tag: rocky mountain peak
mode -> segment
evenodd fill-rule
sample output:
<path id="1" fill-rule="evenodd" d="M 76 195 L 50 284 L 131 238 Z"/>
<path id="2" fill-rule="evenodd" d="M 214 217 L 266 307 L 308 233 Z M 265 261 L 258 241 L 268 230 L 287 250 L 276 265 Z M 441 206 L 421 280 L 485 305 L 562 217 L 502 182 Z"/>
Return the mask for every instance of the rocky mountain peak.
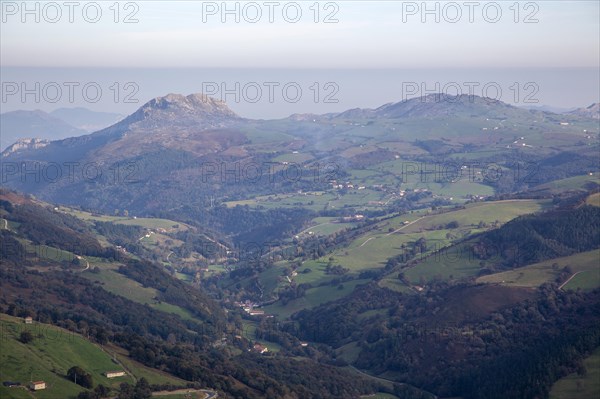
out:
<path id="1" fill-rule="evenodd" d="M 51 142 L 48 140 L 37 138 L 20 138 L 16 142 L 5 149 L 2 153 L 2 157 L 5 157 L 11 154 L 25 151 L 38 149 L 46 146 Z"/>
<path id="2" fill-rule="evenodd" d="M 166 112 L 170 112 L 180 114 L 202 115 L 203 116 L 239 118 L 226 104 L 224 101 L 218 100 L 201 93 L 191 94 L 187 96 L 170 93 L 165 96 L 152 99 L 140 108 L 146 116 L 150 116 L 154 113 L 160 114 Z"/>
<path id="3" fill-rule="evenodd" d="M 203 94 L 199 93 L 186 96 L 179 94 L 170 93 L 164 96 L 154 98 L 143 105 L 135 112 L 120 122 L 98 133 L 107 134 L 122 133 L 126 131 L 143 131 L 147 133 L 167 129 L 174 131 L 185 129 L 204 130 L 202 129 L 227 127 L 242 119 L 229 108 L 226 103 Z"/>
<path id="4" fill-rule="evenodd" d="M 594 103 L 584 108 L 579 108 L 572 111 L 567 114 L 569 114 L 587 118 L 600 119 L 600 103 Z"/>

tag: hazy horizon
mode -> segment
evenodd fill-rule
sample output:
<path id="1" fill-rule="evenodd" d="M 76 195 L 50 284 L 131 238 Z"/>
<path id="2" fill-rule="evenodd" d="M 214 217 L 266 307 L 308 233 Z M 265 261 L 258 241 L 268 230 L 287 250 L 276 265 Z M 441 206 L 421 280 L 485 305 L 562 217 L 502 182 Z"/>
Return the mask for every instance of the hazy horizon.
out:
<path id="1" fill-rule="evenodd" d="M 231 109 L 243 117 L 264 119 L 281 118 L 297 113 L 321 113 L 338 112 L 354 108 L 375 108 L 385 104 L 438 91 L 450 94 L 472 94 L 484 96 L 484 86 L 488 96 L 516 106 L 547 106 L 566 109 L 584 107 L 599 101 L 598 96 L 600 79 L 595 68 L 509 69 L 505 70 L 491 69 L 467 70 L 461 69 L 375 69 L 281 69 L 147 68 L 143 69 L 121 68 L 24 68 L 6 67 L 1 69 L 3 86 L 2 112 L 39 109 L 48 112 L 64 107 L 84 107 L 94 111 L 130 114 L 150 99 L 172 93 L 184 94 L 203 93 L 226 102 Z M 13 95 L 7 89 L 14 82 L 17 88 Z M 86 98 L 82 90 L 87 84 L 90 93 Z M 287 85 L 290 94 L 286 97 L 282 89 Z"/>
<path id="2" fill-rule="evenodd" d="M 230 2 L 150 1 L 111 3 L 77 3 L 71 8 L 61 3 L 2 2 L 0 64 L 2 87 L 2 112 L 20 109 L 40 109 L 47 111 L 60 107 L 83 106 L 92 110 L 128 114 L 150 99 L 170 92 L 185 94 L 206 91 L 206 86 L 224 88 L 206 94 L 225 100 L 236 113 L 249 118 L 282 118 L 294 113 L 333 113 L 352 108 L 371 108 L 434 91 L 447 87 L 451 94 L 474 83 L 480 85 L 473 94 L 482 95 L 481 88 L 490 85 L 500 89 L 498 100 L 517 105 L 544 105 L 563 108 L 583 107 L 600 100 L 600 26 L 600 3 L 587 1 L 487 2 L 395 2 L 379 1 L 302 2 Z M 424 87 L 406 93 L 404 85 Z M 83 87 L 90 89 L 88 100 L 82 92 Z M 281 92 L 287 86 L 291 99 Z"/>

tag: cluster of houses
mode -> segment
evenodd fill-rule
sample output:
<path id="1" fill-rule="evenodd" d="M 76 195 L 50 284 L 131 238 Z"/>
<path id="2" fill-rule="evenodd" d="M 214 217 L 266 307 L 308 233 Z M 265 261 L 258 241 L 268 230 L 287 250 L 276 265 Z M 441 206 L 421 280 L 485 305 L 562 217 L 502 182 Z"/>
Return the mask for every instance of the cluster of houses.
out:
<path id="1" fill-rule="evenodd" d="M 249 300 L 244 301 L 246 302 L 235 302 L 235 305 L 240 307 L 247 313 L 252 316 L 264 316 L 265 314 L 264 310 L 256 309 L 254 308 L 258 306 L 259 305 Z"/>
<path id="2" fill-rule="evenodd" d="M 366 189 L 366 186 L 362 186 L 356 185 L 349 181 L 342 183 L 337 182 L 337 180 L 331 180 L 330 183 L 333 189 L 353 189 L 362 190 Z"/>
<path id="3" fill-rule="evenodd" d="M 365 216 L 361 214 L 354 214 L 356 215 L 342 217 L 340 220 L 341 222 L 345 223 L 354 222 L 358 222 L 364 220 Z"/>
<path id="4" fill-rule="evenodd" d="M 263 354 L 267 353 L 269 351 L 267 347 L 259 343 L 257 343 L 248 351 L 252 351 L 256 353 Z"/>
<path id="5" fill-rule="evenodd" d="M 269 350 L 267 346 L 263 345 L 260 343 L 256 342 L 248 351 L 260 354 L 265 354 L 269 352 Z M 309 343 L 305 342 L 300 342 L 300 346 L 303 347 L 307 347 Z"/>
<path id="6" fill-rule="evenodd" d="M 163 228 L 157 228 L 156 230 L 152 230 L 150 229 L 146 230 L 146 232 L 143 236 L 138 239 L 141 240 L 145 238 L 150 238 L 152 234 L 153 235 L 158 233 L 159 234 L 163 234 L 167 233 L 167 230 Z"/>
<path id="7" fill-rule="evenodd" d="M 482 201 L 486 199 L 487 197 L 488 196 L 478 195 L 471 194 L 467 196 L 468 199 L 472 201 Z"/>

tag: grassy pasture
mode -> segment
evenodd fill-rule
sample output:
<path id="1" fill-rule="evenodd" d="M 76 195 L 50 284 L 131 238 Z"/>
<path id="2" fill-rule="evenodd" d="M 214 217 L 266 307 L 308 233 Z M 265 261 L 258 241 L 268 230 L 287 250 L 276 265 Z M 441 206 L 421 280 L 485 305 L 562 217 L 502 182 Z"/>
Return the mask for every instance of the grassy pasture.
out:
<path id="1" fill-rule="evenodd" d="M 130 359 L 125 364 L 126 370 L 134 374 L 109 380 L 102 374 L 106 371 L 123 369 L 122 365 L 114 363 L 110 354 L 99 346 L 87 340 L 80 335 L 52 325 L 35 322 L 26 326 L 21 319 L 2 314 L 0 318 L 0 380 L 18 381 L 25 385 L 30 379 L 46 381 L 47 389 L 33 393 L 21 388 L 8 388 L 0 385 L 0 398 L 38 398 L 42 399 L 73 398 L 84 389 L 66 378 L 67 369 L 75 365 L 80 366 L 92 375 L 94 384 L 116 387 L 123 382 L 133 383 L 135 378 L 146 377 L 150 383 L 163 383 L 184 384 L 185 381 L 146 367 Z M 27 344 L 21 343 L 17 338 L 27 328 L 35 337 L 33 341 Z M 124 359 L 117 355 L 119 361 Z"/>
<path id="2" fill-rule="evenodd" d="M 597 399 L 600 395 L 600 347 L 593 352 L 593 354 L 584 360 L 584 364 L 588 373 L 584 376 L 580 376 L 575 373 L 569 375 L 561 379 L 554 384 L 550 392 L 550 399 Z"/>
<path id="3" fill-rule="evenodd" d="M 590 273 L 582 276 L 580 281 L 577 274 L 564 288 L 569 289 L 575 288 L 581 284 L 583 289 L 587 283 L 588 287 L 600 286 L 600 281 L 598 264 L 600 259 L 600 250 L 594 250 L 592 251 L 584 252 L 565 257 L 547 260 L 520 268 L 490 275 L 479 277 L 476 281 L 483 283 L 500 284 L 509 286 L 530 287 L 536 287 L 548 282 L 554 281 L 565 266 L 569 266 L 574 273 L 583 272 Z M 558 268 L 553 268 L 554 263 L 558 265 Z"/>

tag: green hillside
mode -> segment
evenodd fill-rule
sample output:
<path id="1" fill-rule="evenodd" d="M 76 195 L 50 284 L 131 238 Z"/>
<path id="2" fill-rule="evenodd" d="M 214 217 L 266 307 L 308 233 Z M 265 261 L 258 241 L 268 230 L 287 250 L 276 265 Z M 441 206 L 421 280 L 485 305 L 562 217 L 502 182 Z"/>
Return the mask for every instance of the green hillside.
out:
<path id="1" fill-rule="evenodd" d="M 568 266 L 573 274 L 584 272 L 590 272 L 587 281 L 596 287 L 600 287 L 600 282 L 598 266 L 598 261 L 600 258 L 600 249 L 576 254 L 569 256 L 552 259 L 544 261 L 516 269 L 484 276 L 478 278 L 476 282 L 501 284 L 509 286 L 530 287 L 537 287 L 545 283 L 554 281 L 561 273 L 564 267 Z M 569 283 L 565 284 L 565 288 L 573 288 L 569 286 L 573 281 L 572 279 Z"/>
<path id="2" fill-rule="evenodd" d="M 78 366 L 92 375 L 94 386 L 101 384 L 108 387 L 116 387 L 123 382 L 133 383 L 139 378 L 144 377 L 152 384 L 170 383 L 184 386 L 185 381 L 143 366 L 136 362 L 129 360 L 125 369 L 119 361 L 115 362 L 107 351 L 77 334 L 58 327 L 42 323 L 24 324 L 23 319 L 1 314 L 0 319 L 1 334 L 0 341 L 0 380 L 5 381 L 16 381 L 26 385 L 31 379 L 46 381 L 47 389 L 30 394 L 23 388 L 0 386 L 0 398 L 39 398 L 43 399 L 72 398 L 85 389 L 66 378 L 67 370 L 73 366 Z M 103 373 L 111 370 L 126 370 L 129 375 L 112 379 L 106 378 Z M 34 337 L 33 341 L 25 344 L 18 340 L 22 331 L 30 331 Z"/>
<path id="3" fill-rule="evenodd" d="M 594 353 L 583 361 L 585 369 L 585 374 L 581 375 L 573 373 L 561 379 L 554 384 L 550 392 L 550 399 L 595 399 L 600 397 L 600 349 L 597 349 Z"/>

